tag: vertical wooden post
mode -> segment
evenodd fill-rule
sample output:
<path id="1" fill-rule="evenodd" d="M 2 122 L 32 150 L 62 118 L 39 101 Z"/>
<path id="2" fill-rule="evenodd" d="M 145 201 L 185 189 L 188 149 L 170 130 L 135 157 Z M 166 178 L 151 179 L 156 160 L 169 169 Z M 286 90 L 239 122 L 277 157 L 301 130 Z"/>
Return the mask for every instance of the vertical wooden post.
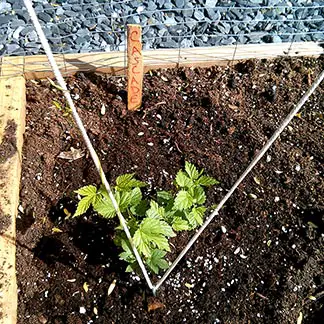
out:
<path id="1" fill-rule="evenodd" d="M 127 90 L 128 94 L 128 110 L 135 110 L 139 109 L 142 103 L 142 98 L 143 76 L 144 71 L 143 64 L 142 48 L 141 31 L 141 25 L 127 25 L 127 48 L 128 66 L 127 70 L 128 84 Z"/>
<path id="2" fill-rule="evenodd" d="M 16 219 L 18 210 L 22 156 L 23 135 L 25 128 L 25 79 L 23 75 L 24 57 L 8 57 L 2 59 L 2 66 L 0 80 L 0 294 L 0 324 L 12 324 L 17 323 L 17 296 L 16 273 Z"/>

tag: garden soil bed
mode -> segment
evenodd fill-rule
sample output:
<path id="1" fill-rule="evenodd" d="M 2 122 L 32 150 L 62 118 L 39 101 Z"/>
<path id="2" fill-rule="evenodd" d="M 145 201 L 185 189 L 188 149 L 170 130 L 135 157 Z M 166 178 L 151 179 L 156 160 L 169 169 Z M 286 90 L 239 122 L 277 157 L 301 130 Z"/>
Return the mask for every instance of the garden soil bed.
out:
<path id="1" fill-rule="evenodd" d="M 300 113 L 232 197 L 154 297 L 146 288 L 145 282 L 134 274 L 124 273 L 126 264 L 118 259 L 118 251 L 113 243 L 115 221 L 104 220 L 89 212 L 85 217 L 65 219 L 66 214 L 75 212 L 77 198 L 73 191 L 86 184 L 99 184 L 99 177 L 70 115 L 66 116 L 62 94 L 47 81 L 28 81 L 27 86 L 27 110 L 25 139 L 23 153 L 20 212 L 17 221 L 17 274 L 19 290 L 18 324 L 51 323 L 59 324 L 104 323 L 296 323 L 299 313 L 303 314 L 303 323 L 315 323 L 323 319 L 323 261 L 324 197 L 323 88 L 319 88 Z M 220 181 L 220 185 L 208 189 L 208 204 L 213 205 L 220 200 L 305 91 L 324 66 L 322 59 L 279 59 L 272 61 L 248 61 L 235 66 L 155 71 L 145 76 L 143 108 L 136 112 L 126 111 L 124 79 L 92 74 L 81 74 L 67 79 L 78 109 L 101 160 L 109 181 L 113 182 L 118 175 L 128 172 L 136 172 L 137 178 L 150 183 L 147 193 L 152 195 L 158 188 L 171 189 L 174 175 L 188 160 Z M 173 250 L 168 259 L 173 260 L 193 234 L 181 232 L 172 240 Z M 68 152 L 71 148 L 83 150 L 84 156 L 73 161 L 58 158 L 60 152 Z M 115 279 L 116 287 L 108 297 L 108 288 Z"/>

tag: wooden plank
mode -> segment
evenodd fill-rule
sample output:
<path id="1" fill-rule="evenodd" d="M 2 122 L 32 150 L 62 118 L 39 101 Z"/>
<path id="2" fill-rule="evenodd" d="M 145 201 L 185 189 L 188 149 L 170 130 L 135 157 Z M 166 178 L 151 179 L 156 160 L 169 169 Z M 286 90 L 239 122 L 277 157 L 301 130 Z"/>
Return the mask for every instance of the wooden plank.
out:
<path id="1" fill-rule="evenodd" d="M 141 34 L 142 30 L 140 25 L 127 25 L 127 57 L 128 61 L 127 74 L 127 83 L 128 105 L 128 110 L 135 110 L 139 109 L 142 103 L 142 97 L 143 79 L 144 73 L 143 64 L 142 49 Z"/>
<path id="2" fill-rule="evenodd" d="M 16 274 L 15 258 L 16 248 L 15 244 L 16 232 L 16 220 L 19 197 L 23 138 L 23 134 L 25 127 L 25 80 L 22 74 L 23 58 L 11 58 L 10 61 L 15 64 L 10 66 L 10 72 L 3 68 L 1 72 L 3 74 L 14 72 L 21 75 L 8 78 L 2 78 L 0 81 L 0 262 L 1 266 L 0 271 L 0 324 L 15 324 L 17 317 L 17 297 Z M 6 58 L 3 59 L 4 66 L 6 66 Z"/>
<path id="3" fill-rule="evenodd" d="M 144 71 L 161 68 L 169 68 L 181 66 L 199 66 L 226 65 L 234 59 L 236 61 L 254 58 L 258 59 L 267 58 L 274 58 L 280 56 L 318 56 L 324 54 L 324 49 L 319 44 L 312 42 L 298 42 L 300 43 L 260 44 L 250 44 L 246 45 L 191 48 L 181 49 L 167 49 L 147 50 L 143 51 Z M 61 54 L 55 55 L 59 67 L 63 75 L 71 75 L 77 72 L 95 71 L 115 75 L 126 75 L 126 69 L 127 59 L 124 52 L 115 52 L 101 53 Z M 39 79 L 54 76 L 45 55 L 37 55 L 35 56 L 25 56 L 23 66 L 24 74 L 27 79 Z M 2 65 L 6 72 L 6 76 L 16 75 L 17 65 L 16 67 L 9 57 Z"/>

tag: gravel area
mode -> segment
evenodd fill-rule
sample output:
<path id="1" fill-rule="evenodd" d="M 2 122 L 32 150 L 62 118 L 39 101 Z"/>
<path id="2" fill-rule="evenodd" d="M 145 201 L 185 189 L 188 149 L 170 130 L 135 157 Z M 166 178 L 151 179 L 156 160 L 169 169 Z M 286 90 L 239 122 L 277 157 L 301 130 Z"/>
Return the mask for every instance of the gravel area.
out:
<path id="1" fill-rule="evenodd" d="M 298 0 L 291 1 L 269 0 L 238 0 L 234 1 L 224 0 L 151 0 L 147 1 L 133 0 L 116 1 L 102 0 L 34 0 L 34 6 L 54 52 L 59 53 L 102 51 L 125 50 L 125 26 L 132 23 L 141 24 L 143 28 L 143 40 L 145 49 L 156 48 L 169 48 L 256 43 L 271 43 L 307 41 L 324 41 L 324 1 Z M 35 31 L 31 23 L 22 1 L 12 0 L 0 0 L 0 55 L 25 55 L 43 53 Z"/>

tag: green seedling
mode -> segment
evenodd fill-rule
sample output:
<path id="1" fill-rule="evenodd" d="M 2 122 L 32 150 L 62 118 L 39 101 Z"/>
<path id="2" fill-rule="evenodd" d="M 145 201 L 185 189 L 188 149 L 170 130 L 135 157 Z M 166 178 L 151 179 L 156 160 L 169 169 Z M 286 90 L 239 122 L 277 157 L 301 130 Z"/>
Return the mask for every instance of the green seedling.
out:
<path id="1" fill-rule="evenodd" d="M 168 269 L 168 263 L 165 258 L 166 254 L 171 251 L 169 240 L 176 235 L 176 231 L 192 230 L 202 224 L 204 220 L 206 196 L 204 188 L 220 183 L 212 177 L 204 175 L 204 170 L 199 170 L 192 164 L 186 161 L 184 170 L 180 170 L 176 175 L 174 191 L 158 191 L 155 199 L 143 196 L 141 189 L 147 184 L 134 178 L 135 174 L 125 174 L 118 177 L 112 191 L 121 212 L 125 218 L 134 243 L 145 263 L 152 272 L 158 274 L 160 269 Z M 79 202 L 74 217 L 83 215 L 91 206 L 96 213 L 105 218 L 110 219 L 116 216 L 116 211 L 108 194 L 102 185 L 98 188 L 92 185 L 81 188 L 75 192 L 82 197 Z M 128 263 L 126 271 L 136 271 L 138 266 L 129 242 L 121 226 L 117 226 L 114 242 L 124 251 L 119 254 L 120 259 Z"/>

